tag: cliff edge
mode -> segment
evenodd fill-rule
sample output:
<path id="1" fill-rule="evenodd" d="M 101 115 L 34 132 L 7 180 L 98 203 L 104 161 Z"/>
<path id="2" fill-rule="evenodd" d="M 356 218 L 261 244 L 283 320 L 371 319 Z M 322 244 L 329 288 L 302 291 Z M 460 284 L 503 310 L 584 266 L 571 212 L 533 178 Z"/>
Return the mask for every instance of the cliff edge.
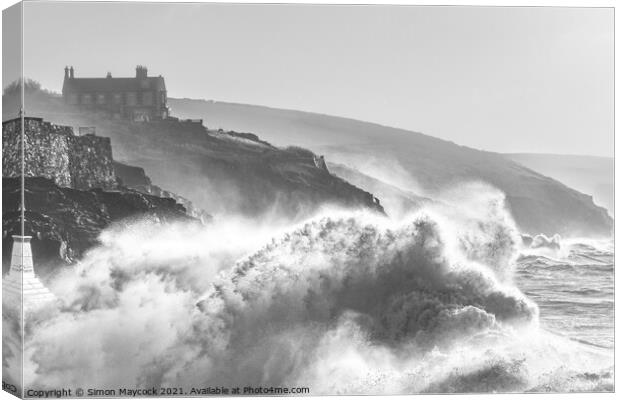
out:
<path id="1" fill-rule="evenodd" d="M 99 188 L 82 190 L 58 186 L 53 180 L 42 177 L 26 177 L 25 182 L 25 199 L 26 203 L 25 222 L 25 234 L 33 236 L 32 245 L 34 258 L 41 267 L 36 270 L 48 274 L 55 266 L 69 264 L 80 259 L 84 252 L 98 243 L 98 237 L 101 231 L 113 223 L 125 223 L 138 218 L 148 218 L 159 222 L 181 221 L 201 223 L 187 214 L 185 208 L 173 199 L 154 196 L 127 189 L 108 191 Z M 11 235 L 19 232 L 20 218 L 20 179 L 3 177 L 3 273 L 8 270 L 12 240 Z"/>

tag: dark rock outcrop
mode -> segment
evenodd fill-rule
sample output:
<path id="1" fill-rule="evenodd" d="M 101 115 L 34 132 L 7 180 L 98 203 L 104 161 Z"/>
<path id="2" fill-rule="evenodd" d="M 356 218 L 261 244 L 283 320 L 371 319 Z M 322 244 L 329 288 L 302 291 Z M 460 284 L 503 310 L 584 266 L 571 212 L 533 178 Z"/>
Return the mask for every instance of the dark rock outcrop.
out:
<path id="1" fill-rule="evenodd" d="M 49 272 L 55 266 L 70 263 L 80 258 L 86 250 L 97 244 L 100 232 L 114 222 L 124 223 L 133 219 L 146 217 L 163 222 L 178 220 L 200 223 L 196 220 L 188 216 L 184 207 L 170 198 L 162 198 L 127 189 L 108 191 L 100 189 L 80 190 L 57 186 L 50 178 L 34 177 L 25 179 L 25 198 L 26 202 L 25 223 L 25 234 L 33 236 L 32 247 L 39 271 L 43 273 Z M 20 178 L 3 178 L 3 271 L 8 270 L 11 242 L 11 235 L 19 233 L 20 217 L 19 207 L 20 193 Z"/>
<path id="2" fill-rule="evenodd" d="M 174 200 L 185 208 L 188 215 L 199 220 L 204 224 L 209 223 L 213 217 L 204 210 L 197 207 L 190 200 L 152 184 L 150 179 L 146 174 L 143 168 L 128 165 L 114 161 L 115 172 L 120 185 L 137 191 L 142 193 L 159 197 L 169 198 Z"/>
<path id="3" fill-rule="evenodd" d="M 136 189 L 140 188 L 144 188 L 145 189 L 153 184 L 150 179 L 146 174 L 144 169 L 139 167 L 129 165 L 115 161 L 113 162 L 114 170 L 117 177 L 121 179 L 121 184 L 128 187 Z"/>

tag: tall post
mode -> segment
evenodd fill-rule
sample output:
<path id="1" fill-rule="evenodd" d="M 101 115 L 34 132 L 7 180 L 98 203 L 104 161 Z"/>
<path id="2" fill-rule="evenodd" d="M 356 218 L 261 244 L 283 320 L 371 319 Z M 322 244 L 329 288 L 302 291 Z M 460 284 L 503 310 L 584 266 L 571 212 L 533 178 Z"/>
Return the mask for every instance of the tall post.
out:
<path id="1" fill-rule="evenodd" d="M 25 235 L 25 225 L 24 221 L 25 217 L 25 123 L 24 112 L 23 107 L 20 107 L 20 119 L 21 125 L 20 142 L 21 146 L 20 151 L 20 173 L 21 177 L 20 182 L 20 235 L 23 236 Z"/>

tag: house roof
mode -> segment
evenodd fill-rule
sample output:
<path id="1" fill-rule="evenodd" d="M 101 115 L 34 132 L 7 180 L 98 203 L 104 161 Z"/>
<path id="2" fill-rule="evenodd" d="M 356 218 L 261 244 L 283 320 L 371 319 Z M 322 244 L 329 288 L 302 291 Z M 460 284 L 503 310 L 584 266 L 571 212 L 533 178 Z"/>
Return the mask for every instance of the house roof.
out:
<path id="1" fill-rule="evenodd" d="M 161 91 L 166 90 L 165 85 L 164 78 L 160 76 L 156 77 L 147 77 L 143 79 L 139 79 L 134 77 L 130 78 L 81 78 L 65 79 L 63 86 L 63 91 L 68 90 L 76 92 L 109 92 L 138 91 L 150 90 Z"/>

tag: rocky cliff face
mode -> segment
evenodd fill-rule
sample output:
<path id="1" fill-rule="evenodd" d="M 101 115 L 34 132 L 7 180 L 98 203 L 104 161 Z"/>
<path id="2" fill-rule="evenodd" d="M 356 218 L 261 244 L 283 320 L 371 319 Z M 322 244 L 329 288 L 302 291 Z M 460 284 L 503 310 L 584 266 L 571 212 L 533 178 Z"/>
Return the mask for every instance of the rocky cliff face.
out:
<path id="1" fill-rule="evenodd" d="M 113 163 L 116 176 L 121 179 L 121 184 L 125 185 L 125 186 L 137 189 L 138 188 L 144 188 L 144 189 L 153 184 L 143 168 L 132 166 L 122 163 L 116 161 Z"/>
<path id="2" fill-rule="evenodd" d="M 57 265 L 71 263 L 81 257 L 85 251 L 97 243 L 97 239 L 101 231 L 112 223 L 124 223 L 136 218 L 150 218 L 154 220 L 164 222 L 176 220 L 199 223 L 197 220 L 188 216 L 184 207 L 173 199 L 154 196 L 127 189 L 107 191 L 101 189 L 79 190 L 59 186 L 49 179 L 40 177 L 26 178 L 25 190 L 26 202 L 25 224 L 26 234 L 33 236 L 32 242 L 33 254 L 37 263 L 37 272 L 47 273 Z M 12 234 L 19 234 L 19 211 L 20 185 L 19 178 L 3 178 L 3 272 L 8 270 Z"/>
<path id="3" fill-rule="evenodd" d="M 115 173 L 122 186 L 133 189 L 139 192 L 160 197 L 169 198 L 174 200 L 185 208 L 188 215 L 199 220 L 204 224 L 212 220 L 212 216 L 202 209 L 195 206 L 193 202 L 172 192 L 163 189 L 156 185 L 152 184 L 151 180 L 146 174 L 143 168 L 128 165 L 118 162 L 114 162 Z"/>
<path id="4" fill-rule="evenodd" d="M 165 197 L 168 192 L 181 202 L 185 199 L 191 199 L 192 206 L 197 209 L 203 209 L 214 215 L 239 214 L 250 217 L 260 217 L 266 215 L 276 215 L 282 218 L 299 219 L 307 217 L 326 204 L 342 207 L 366 208 L 380 212 L 385 212 L 373 195 L 315 165 L 315 153 L 301 148 L 284 148 L 273 146 L 251 133 L 210 130 L 198 123 L 183 121 L 163 121 L 155 123 L 134 124 L 110 119 L 102 115 L 67 106 L 61 99 L 40 92 L 28 94 L 31 112 L 47 119 L 75 126 L 96 126 L 99 135 L 111 138 L 115 160 L 145 169 L 152 180 L 165 189 L 160 194 Z"/>

